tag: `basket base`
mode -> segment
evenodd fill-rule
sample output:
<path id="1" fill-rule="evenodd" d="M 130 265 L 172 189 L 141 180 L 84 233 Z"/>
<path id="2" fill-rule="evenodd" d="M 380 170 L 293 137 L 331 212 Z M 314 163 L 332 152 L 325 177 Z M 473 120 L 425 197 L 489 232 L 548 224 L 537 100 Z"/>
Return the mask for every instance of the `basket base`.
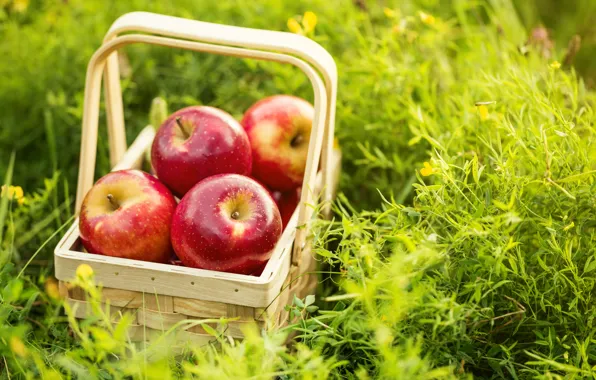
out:
<path id="1" fill-rule="evenodd" d="M 171 334 L 175 341 L 202 345 L 218 341 L 205 329 L 218 331 L 223 336 L 241 340 L 244 336 L 244 329 L 253 324 L 259 329 L 271 330 L 286 326 L 289 321 L 289 313 L 284 307 L 292 302 L 294 295 L 301 299 L 314 293 L 319 279 L 314 272 L 317 263 L 311 254 L 310 244 L 308 244 L 300 267 L 293 266 L 277 298 L 267 308 L 258 308 L 172 296 L 139 292 L 105 287 L 101 288 L 101 300 L 91 301 L 83 289 L 75 287 L 64 281 L 59 282 L 60 293 L 70 306 L 76 319 L 83 319 L 98 313 L 108 314 L 115 325 L 123 315 L 128 314 L 132 317 L 132 324 L 128 331 L 128 339 L 133 342 L 154 341 L 164 334 Z"/>

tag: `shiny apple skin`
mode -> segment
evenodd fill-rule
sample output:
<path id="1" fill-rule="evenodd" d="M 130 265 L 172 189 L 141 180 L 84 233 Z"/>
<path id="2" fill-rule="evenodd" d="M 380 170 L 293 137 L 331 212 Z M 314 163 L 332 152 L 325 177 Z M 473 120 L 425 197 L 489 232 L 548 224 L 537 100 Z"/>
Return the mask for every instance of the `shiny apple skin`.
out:
<path id="1" fill-rule="evenodd" d="M 207 178 L 197 184 L 182 198 L 175 212 L 172 224 L 172 244 L 177 255 L 186 266 L 211 270 L 243 274 L 255 274 L 262 269 L 271 256 L 282 231 L 282 223 L 278 208 L 266 189 L 255 181 L 245 176 L 233 174 L 224 174 Z M 238 218 L 234 219 L 231 215 L 238 210 Z"/>
<path id="2" fill-rule="evenodd" d="M 216 174 L 233 173 L 245 175 L 250 174 L 252 166 L 252 158 L 250 144 L 246 133 L 242 127 L 231 115 L 217 108 L 205 106 L 193 106 L 179 110 L 166 119 L 156 134 L 151 151 L 151 160 L 157 176 L 175 195 L 181 198 L 189 189 L 203 179 Z M 189 137 L 184 136 L 176 120 L 179 117 Z"/>
<path id="3" fill-rule="evenodd" d="M 170 228 L 176 205 L 176 201 L 168 188 L 153 176 L 138 170 L 123 170 L 110 173 L 99 179 L 87 194 L 83 201 L 79 219 L 80 236 L 83 245 L 88 252 L 92 253 L 137 260 L 166 263 L 173 253 L 170 240 Z M 112 194 L 114 201 L 121 206 L 116 209 L 108 199 L 108 194 Z"/>
<path id="4" fill-rule="evenodd" d="M 299 203 L 301 194 L 301 187 L 294 189 L 283 193 L 278 191 L 273 192 L 272 196 L 278 207 L 282 220 L 283 229 L 285 229 L 288 223 L 295 211 Z"/>
<path id="5" fill-rule="evenodd" d="M 308 152 L 308 147 L 314 113 L 314 109 L 311 104 L 300 98 L 287 95 L 277 95 L 260 100 L 247 110 L 241 122 L 247 133 L 252 148 L 253 166 L 252 176 L 274 190 L 283 191 L 288 191 L 302 185 Z M 301 141 L 297 144 L 292 143 L 298 135 Z"/>

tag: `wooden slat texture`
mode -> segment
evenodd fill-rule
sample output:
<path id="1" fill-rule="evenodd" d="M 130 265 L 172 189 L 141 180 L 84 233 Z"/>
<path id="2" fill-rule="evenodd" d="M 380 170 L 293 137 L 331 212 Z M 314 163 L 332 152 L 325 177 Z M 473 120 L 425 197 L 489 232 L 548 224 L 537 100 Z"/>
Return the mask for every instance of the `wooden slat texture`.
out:
<path id="1" fill-rule="evenodd" d="M 228 304 L 209 301 L 204 301 L 193 299 L 174 297 L 174 312 L 185 314 L 189 316 L 203 318 L 213 318 L 228 317 L 227 310 L 228 312 Z"/>
<path id="2" fill-rule="evenodd" d="M 235 318 L 238 317 L 240 321 L 254 321 L 255 316 L 254 315 L 254 308 L 244 306 L 227 304 L 227 316 Z"/>
<path id="3" fill-rule="evenodd" d="M 283 297 L 282 293 L 280 296 L 275 299 L 268 307 L 264 308 L 255 308 L 255 319 L 258 320 L 264 321 L 272 318 L 272 316 L 277 314 L 278 308 L 280 307 Z"/>
<path id="4" fill-rule="evenodd" d="M 144 296 L 144 303 L 142 306 L 143 309 L 148 310 L 171 313 L 174 311 L 173 297 L 171 296 L 162 295 L 145 293 Z"/>
<path id="5" fill-rule="evenodd" d="M 75 317 L 81 319 L 93 314 L 91 304 L 88 302 L 69 298 L 65 299 L 74 311 Z M 109 306 L 105 304 L 101 304 L 101 308 L 107 313 L 108 311 L 111 317 L 114 322 L 118 321 L 123 313 L 130 312 L 134 316 L 135 309 L 127 309 L 114 306 Z"/>
<path id="6" fill-rule="evenodd" d="M 69 298 L 69 290 L 66 283 L 61 281 L 59 281 L 59 291 L 60 297 L 64 299 Z"/>
<path id="7" fill-rule="evenodd" d="M 159 312 L 151 310 L 143 309 L 138 309 L 137 314 L 137 319 L 139 323 L 153 329 L 162 331 L 166 331 L 175 325 L 180 322 L 189 319 L 186 315 L 182 314 L 165 312 Z"/>
<path id="8" fill-rule="evenodd" d="M 105 300 L 109 300 L 110 303 L 115 306 L 130 308 L 137 308 L 142 307 L 143 303 L 143 293 L 119 289 L 107 288 L 102 289 L 102 295 Z"/>

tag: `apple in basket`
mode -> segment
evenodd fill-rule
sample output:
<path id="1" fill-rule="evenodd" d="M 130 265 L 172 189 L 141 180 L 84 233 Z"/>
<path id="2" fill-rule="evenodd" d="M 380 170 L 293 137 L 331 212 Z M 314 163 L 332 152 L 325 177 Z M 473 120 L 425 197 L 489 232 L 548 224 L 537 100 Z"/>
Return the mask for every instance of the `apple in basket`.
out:
<path id="1" fill-rule="evenodd" d="M 83 245 L 88 252 L 131 259 L 165 263 L 171 256 L 170 228 L 176 205 L 176 201 L 168 188 L 153 176 L 138 170 L 123 170 L 110 173 L 99 179 L 87 194 L 83 201 L 79 221 L 80 234 Z"/>
<path id="2" fill-rule="evenodd" d="M 179 110 L 166 119 L 156 134 L 151 151 L 151 160 L 157 176 L 177 196 L 181 198 L 190 188 L 203 179 L 216 174 L 233 173 L 246 175 L 250 174 L 252 166 L 252 160 L 250 143 L 244 129 L 231 115 L 217 108 L 205 106 L 193 106 Z"/>
<path id="3" fill-rule="evenodd" d="M 267 190 L 257 182 L 248 177 L 235 174 L 223 174 L 206 178 L 194 186 L 181 200 L 175 212 L 172 223 L 172 244 L 177 255 L 186 266 L 211 270 L 245 274 L 258 274 L 272 255 L 275 246 L 281 235 L 282 225 L 279 210 Z"/>
<path id="4" fill-rule="evenodd" d="M 293 96 L 285 95 L 277 95 L 260 100 L 247 110 L 241 122 L 248 135 L 252 149 L 253 167 L 252 176 L 273 190 L 284 191 L 289 191 L 302 185 L 314 112 L 312 105 L 304 100 Z"/>
<path id="5" fill-rule="evenodd" d="M 281 192 L 277 191 L 273 192 L 273 197 L 279 209 L 282 220 L 284 230 L 295 211 L 300 199 L 301 193 L 301 189 L 299 186 L 298 188 L 285 192 Z"/>
<path id="6" fill-rule="evenodd" d="M 275 202 L 280 212 L 282 223 L 283 229 L 285 229 L 297 206 L 300 200 L 301 192 L 301 187 L 296 188 L 286 192 L 274 191 L 255 178 L 250 177 L 264 187 L 268 192 Z"/>

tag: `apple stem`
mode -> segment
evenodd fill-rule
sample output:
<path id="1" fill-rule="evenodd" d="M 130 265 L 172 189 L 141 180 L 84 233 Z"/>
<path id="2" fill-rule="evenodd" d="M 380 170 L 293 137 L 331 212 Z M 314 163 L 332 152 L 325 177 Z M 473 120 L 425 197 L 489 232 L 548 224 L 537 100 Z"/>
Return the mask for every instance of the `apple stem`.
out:
<path id="1" fill-rule="evenodd" d="M 301 144 L 302 143 L 304 138 L 302 133 L 300 133 L 293 137 L 290 143 L 291 147 L 295 147 Z"/>
<path id="2" fill-rule="evenodd" d="M 180 118 L 179 116 L 175 118 L 176 123 L 181 131 L 184 137 L 184 138 L 188 139 L 189 137 L 189 135 L 182 124 L 181 117 Z"/>
<path id="3" fill-rule="evenodd" d="M 234 211 L 233 213 L 232 211 L 231 217 L 232 219 L 236 220 L 240 217 L 240 213 L 238 211 Z"/>
<path id="4" fill-rule="evenodd" d="M 108 194 L 107 197 L 108 200 L 113 207 L 115 211 L 116 210 L 121 206 L 115 201 L 114 197 L 112 194 Z"/>

